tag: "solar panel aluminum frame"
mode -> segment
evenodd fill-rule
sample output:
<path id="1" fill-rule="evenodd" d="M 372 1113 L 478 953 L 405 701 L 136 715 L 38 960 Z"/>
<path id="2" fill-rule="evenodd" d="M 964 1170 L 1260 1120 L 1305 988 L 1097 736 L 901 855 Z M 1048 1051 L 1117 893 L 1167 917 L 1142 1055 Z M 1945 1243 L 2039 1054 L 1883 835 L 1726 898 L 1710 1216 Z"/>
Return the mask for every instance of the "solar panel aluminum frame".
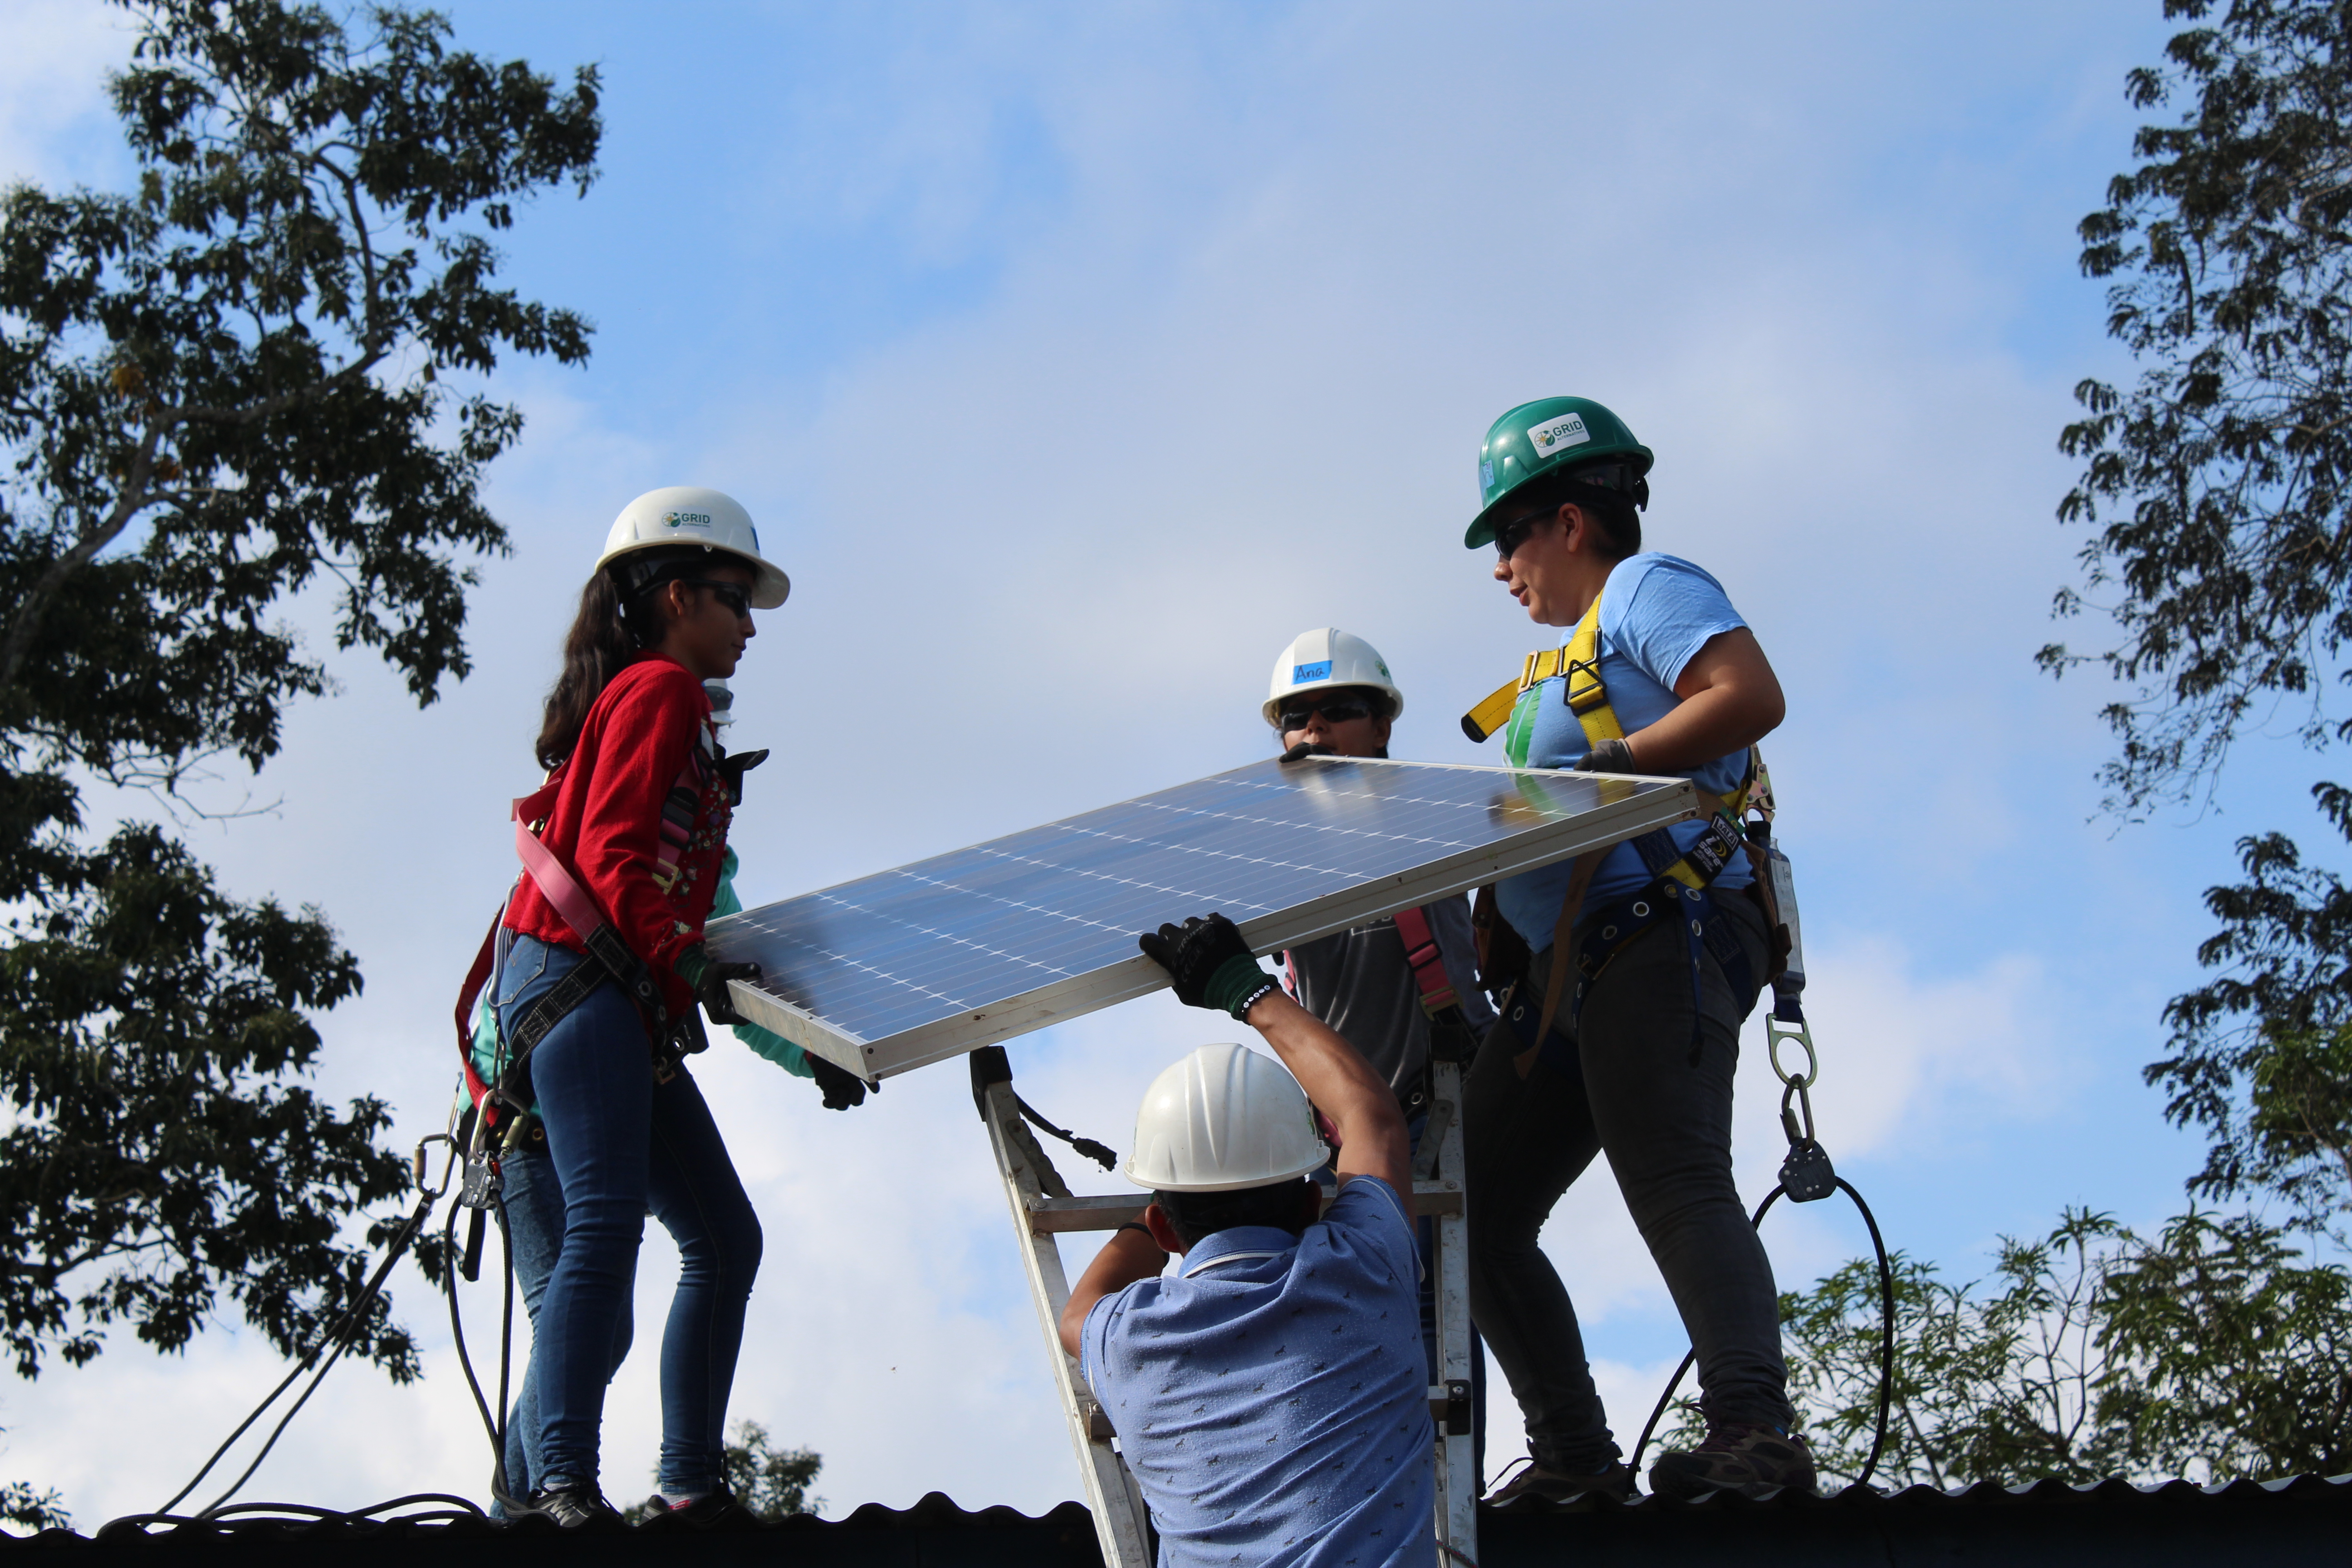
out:
<path id="1" fill-rule="evenodd" d="M 1260 956 L 1630 838 L 1703 814 L 1697 795 L 1689 779 L 1588 773 L 1579 777 L 1601 783 L 1616 777 L 1645 786 L 1623 798 L 1538 826 L 1505 842 L 1455 853 L 1402 873 L 1380 877 L 1239 924 L 1239 931 Z M 862 1037 L 748 982 L 730 982 L 734 1005 L 750 1021 L 872 1082 L 1148 994 L 1171 984 L 1166 971 L 1139 952 L 1133 957 L 875 1040 Z M 1388 765 L 1496 774 L 1549 772 L 1474 765 L 1393 762 Z M 1387 759 L 1332 758 L 1329 762 L 1381 766 Z M 714 928 L 714 954 L 724 945 Z"/>

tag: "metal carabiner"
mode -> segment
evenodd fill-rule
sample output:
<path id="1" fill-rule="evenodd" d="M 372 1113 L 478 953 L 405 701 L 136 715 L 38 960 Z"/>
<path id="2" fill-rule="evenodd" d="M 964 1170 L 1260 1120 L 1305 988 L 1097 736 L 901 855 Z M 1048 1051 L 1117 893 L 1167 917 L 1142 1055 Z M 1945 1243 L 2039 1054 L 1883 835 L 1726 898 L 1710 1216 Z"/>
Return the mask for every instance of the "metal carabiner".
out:
<path id="1" fill-rule="evenodd" d="M 1791 1145 L 1817 1142 L 1814 1121 L 1808 1091 L 1804 1081 L 1787 1079 L 1781 1101 L 1780 1117 L 1785 1135 Z M 1792 1099 L 1802 1110 L 1801 1129 L 1798 1118 L 1791 1110 Z"/>
<path id="2" fill-rule="evenodd" d="M 436 1201 L 448 1191 L 457 1167 L 463 1152 L 455 1138 L 444 1132 L 426 1135 L 416 1144 L 413 1163 L 414 1185 L 425 1192 L 431 1200 Z M 436 1142 L 447 1145 L 449 1152 L 438 1186 L 427 1189 L 428 1160 L 427 1146 Z"/>

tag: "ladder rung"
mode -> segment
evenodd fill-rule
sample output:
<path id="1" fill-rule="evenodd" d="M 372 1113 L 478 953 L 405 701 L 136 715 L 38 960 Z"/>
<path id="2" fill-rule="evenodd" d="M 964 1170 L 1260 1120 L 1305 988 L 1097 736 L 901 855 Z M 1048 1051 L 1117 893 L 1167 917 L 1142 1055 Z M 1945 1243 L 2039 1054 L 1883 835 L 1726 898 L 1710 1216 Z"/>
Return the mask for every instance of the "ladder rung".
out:
<path id="1" fill-rule="evenodd" d="M 1139 1220 L 1151 1199 L 1141 1194 L 1028 1199 L 1031 1233 L 1034 1235 L 1096 1230 L 1114 1230 L 1121 1225 Z"/>
<path id="2" fill-rule="evenodd" d="M 1464 1213 L 1464 1197 L 1458 1181 L 1415 1181 L 1412 1211 L 1418 1215 L 1442 1215 Z"/>

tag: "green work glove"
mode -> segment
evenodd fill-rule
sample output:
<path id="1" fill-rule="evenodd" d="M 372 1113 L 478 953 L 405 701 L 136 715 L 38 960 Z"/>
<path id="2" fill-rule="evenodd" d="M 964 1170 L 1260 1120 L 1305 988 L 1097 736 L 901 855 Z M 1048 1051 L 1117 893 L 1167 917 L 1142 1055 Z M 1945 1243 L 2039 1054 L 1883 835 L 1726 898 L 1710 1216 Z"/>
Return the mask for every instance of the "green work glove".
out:
<path id="1" fill-rule="evenodd" d="M 727 1026 L 753 1022 L 733 1007 L 727 982 L 736 979 L 757 981 L 762 973 L 757 964 L 745 962 L 715 962 L 709 957 L 703 945 L 698 942 L 681 952 L 672 964 L 675 973 L 690 987 L 698 1002 L 714 1022 Z"/>
<path id="2" fill-rule="evenodd" d="M 1255 1002 L 1278 986 L 1257 963 L 1233 922 L 1220 913 L 1189 919 L 1181 927 L 1170 923 L 1139 937 L 1139 949 L 1169 972 L 1178 998 L 1188 1005 L 1219 1009 L 1242 1021 Z"/>

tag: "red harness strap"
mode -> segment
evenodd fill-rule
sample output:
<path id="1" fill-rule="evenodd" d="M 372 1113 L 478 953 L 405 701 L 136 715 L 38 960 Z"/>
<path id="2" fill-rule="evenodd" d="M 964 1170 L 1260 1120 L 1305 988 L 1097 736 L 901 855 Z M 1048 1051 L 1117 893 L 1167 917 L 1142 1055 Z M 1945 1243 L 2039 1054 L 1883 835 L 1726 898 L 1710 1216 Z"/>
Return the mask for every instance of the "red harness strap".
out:
<path id="1" fill-rule="evenodd" d="M 561 773 L 534 793 L 511 803 L 517 851 L 530 879 L 583 943 L 590 942 L 604 922 L 591 900 L 558 858 L 531 833 L 530 826 L 551 807 Z M 469 1096 L 487 1119 L 495 1118 L 495 1106 L 484 1104 L 492 1088 L 479 1078 L 472 1058 L 473 1021 L 480 994 L 491 972 L 502 911 L 486 934 L 463 983 L 455 1013 L 455 1026 L 466 1087 Z"/>
<path id="2" fill-rule="evenodd" d="M 1443 1011 L 1458 1006 L 1460 998 L 1444 968 L 1442 953 L 1427 915 L 1421 907 L 1398 910 L 1393 917 L 1418 987 L 1424 1014 L 1433 1019 Z"/>

